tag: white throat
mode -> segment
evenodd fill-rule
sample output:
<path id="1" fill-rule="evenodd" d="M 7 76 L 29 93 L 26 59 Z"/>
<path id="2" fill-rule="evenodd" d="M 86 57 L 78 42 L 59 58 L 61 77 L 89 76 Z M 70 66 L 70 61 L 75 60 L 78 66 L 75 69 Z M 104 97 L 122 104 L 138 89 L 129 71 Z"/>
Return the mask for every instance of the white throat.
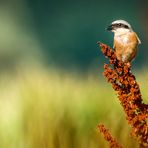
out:
<path id="1" fill-rule="evenodd" d="M 123 35 L 132 31 L 132 30 L 124 28 L 118 28 L 115 30 L 112 31 L 116 34 L 114 35 L 117 36 Z"/>

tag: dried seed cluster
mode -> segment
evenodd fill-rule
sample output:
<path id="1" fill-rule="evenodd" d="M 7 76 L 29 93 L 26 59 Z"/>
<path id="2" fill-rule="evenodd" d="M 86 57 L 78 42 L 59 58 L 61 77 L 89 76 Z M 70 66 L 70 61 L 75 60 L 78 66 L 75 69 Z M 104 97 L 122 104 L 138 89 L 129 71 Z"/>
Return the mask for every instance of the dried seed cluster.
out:
<path id="1" fill-rule="evenodd" d="M 140 89 L 135 77 L 131 72 L 131 67 L 130 63 L 122 63 L 121 61 L 117 60 L 116 56 L 113 50 L 108 46 L 102 43 L 98 42 L 101 48 L 102 53 L 106 56 L 105 57 L 109 59 L 109 64 L 104 64 L 104 75 L 107 79 L 108 82 L 112 84 L 113 89 L 117 92 L 118 96 L 118 97 L 123 108 L 128 122 L 131 126 L 132 128 L 131 135 L 138 140 L 139 143 L 141 147 L 147 147 L 148 145 L 148 126 L 147 122 L 148 114 L 148 105 L 143 103 L 142 100 Z"/>
<path id="2" fill-rule="evenodd" d="M 103 133 L 104 137 L 105 140 L 109 142 L 110 148 L 122 148 L 122 146 L 117 142 L 115 138 L 113 138 L 111 134 L 109 132 L 105 127 L 103 124 L 99 124 L 101 125 L 98 125 L 98 127 L 101 133 Z"/>

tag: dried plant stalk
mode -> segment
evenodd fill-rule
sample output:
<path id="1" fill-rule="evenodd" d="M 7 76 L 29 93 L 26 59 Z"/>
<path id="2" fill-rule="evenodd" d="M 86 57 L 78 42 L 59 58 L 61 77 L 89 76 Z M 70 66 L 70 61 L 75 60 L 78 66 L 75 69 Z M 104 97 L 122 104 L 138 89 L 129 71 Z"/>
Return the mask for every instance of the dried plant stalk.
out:
<path id="1" fill-rule="evenodd" d="M 98 127 L 100 131 L 104 136 L 105 140 L 109 142 L 110 148 L 122 148 L 122 146 L 118 143 L 116 139 L 112 137 L 112 136 L 109 132 L 105 127 L 103 124 L 99 124 L 101 125 L 98 125 Z"/>
<path id="2" fill-rule="evenodd" d="M 131 135 L 135 138 L 136 138 L 140 145 L 140 147 L 148 147 L 148 126 L 147 122 L 148 114 L 148 105 L 143 103 L 139 86 L 134 75 L 131 72 L 131 65 L 128 63 L 122 63 L 121 61 L 117 60 L 116 56 L 113 50 L 108 46 L 102 43 L 98 42 L 101 48 L 102 53 L 106 56 L 105 57 L 109 59 L 109 64 L 104 64 L 104 75 L 107 79 L 108 82 L 112 84 L 113 89 L 117 92 L 120 103 L 121 104 L 123 108 L 128 122 L 132 128 Z"/>

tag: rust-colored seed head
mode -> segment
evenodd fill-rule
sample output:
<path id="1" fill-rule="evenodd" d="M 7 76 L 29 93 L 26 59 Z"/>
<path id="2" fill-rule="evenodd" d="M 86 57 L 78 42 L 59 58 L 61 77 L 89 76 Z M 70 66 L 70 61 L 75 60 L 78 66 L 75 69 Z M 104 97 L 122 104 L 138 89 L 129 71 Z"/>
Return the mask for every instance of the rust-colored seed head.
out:
<path id="1" fill-rule="evenodd" d="M 98 127 L 101 133 L 103 133 L 105 140 L 109 142 L 110 148 L 122 148 L 122 146 L 116 141 L 117 140 L 113 138 L 109 132 L 105 127 L 103 124 L 99 124 L 101 125 L 98 125 Z"/>
<path id="2" fill-rule="evenodd" d="M 148 105 L 143 103 L 142 101 L 140 89 L 135 77 L 131 72 L 131 64 L 127 63 L 122 63 L 121 61 L 117 60 L 116 56 L 113 50 L 108 46 L 102 43 L 98 42 L 101 48 L 102 53 L 106 56 L 105 57 L 109 59 L 109 64 L 104 64 L 104 71 L 103 75 L 106 77 L 108 82 L 112 84 L 113 89 L 117 92 L 118 96 L 118 97 L 123 108 L 127 119 L 132 128 L 131 135 L 135 138 L 136 138 L 140 145 L 140 147 L 148 147 L 148 126 L 147 122 L 148 114 Z M 104 126 L 99 127 L 102 129 L 103 127 Z M 102 132 L 105 130 L 99 130 Z M 120 147 L 121 146 L 117 147 L 120 148 Z"/>

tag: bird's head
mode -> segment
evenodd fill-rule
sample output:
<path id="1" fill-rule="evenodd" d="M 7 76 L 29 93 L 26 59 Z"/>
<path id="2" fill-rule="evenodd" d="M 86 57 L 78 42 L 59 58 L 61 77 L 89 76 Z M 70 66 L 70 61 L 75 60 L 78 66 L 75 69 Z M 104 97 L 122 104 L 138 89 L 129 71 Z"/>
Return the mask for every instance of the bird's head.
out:
<path id="1" fill-rule="evenodd" d="M 122 33 L 120 34 L 125 33 L 131 31 L 132 31 L 132 27 L 131 26 L 127 21 L 123 20 L 115 20 L 117 21 L 113 21 L 107 28 L 108 31 L 111 31 L 118 34 Z"/>

